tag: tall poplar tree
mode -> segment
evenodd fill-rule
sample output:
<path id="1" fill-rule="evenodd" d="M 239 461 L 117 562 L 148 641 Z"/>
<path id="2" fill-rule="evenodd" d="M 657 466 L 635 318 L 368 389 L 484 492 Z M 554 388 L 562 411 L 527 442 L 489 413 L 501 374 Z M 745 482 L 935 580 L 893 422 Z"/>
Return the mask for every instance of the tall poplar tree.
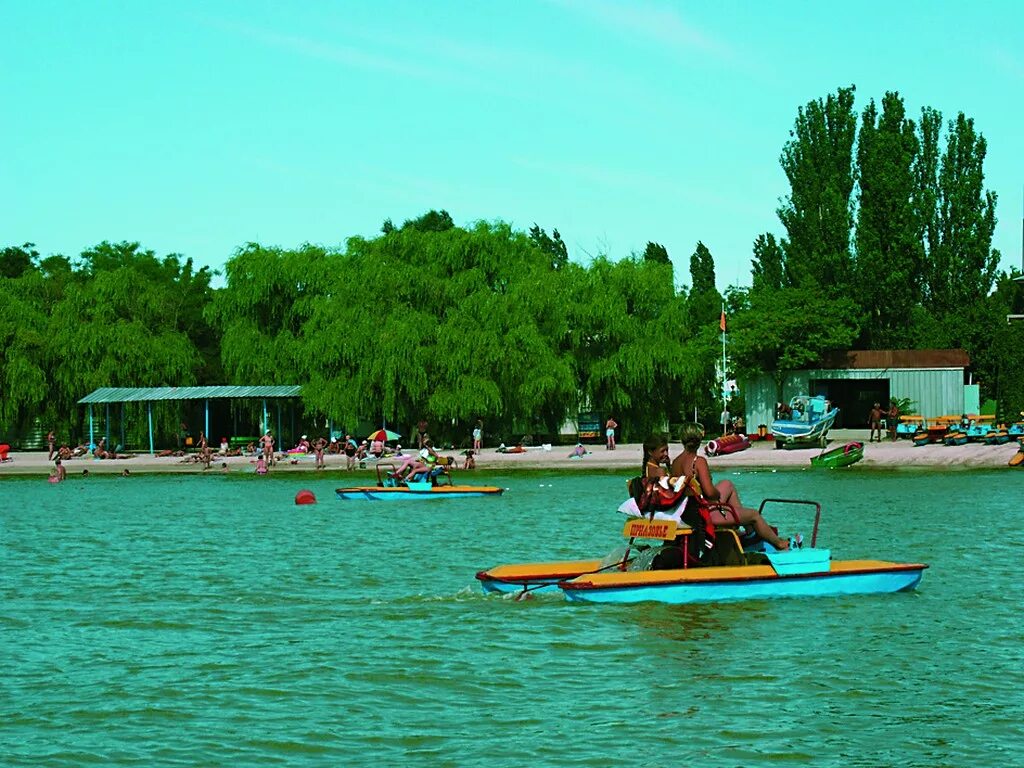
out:
<path id="1" fill-rule="evenodd" d="M 936 209 L 931 225 L 934 231 L 925 268 L 926 305 L 933 313 L 941 315 L 959 311 L 970 302 L 991 293 L 1001 254 L 990 246 L 996 223 L 995 209 L 997 198 L 996 193 L 985 189 L 983 164 L 988 147 L 983 136 L 975 131 L 973 120 L 959 112 L 956 120 L 949 123 L 946 144 L 938 174 L 935 193 Z"/>
<path id="2" fill-rule="evenodd" d="M 922 228 L 914 203 L 916 190 L 914 165 L 919 145 L 914 123 L 906 117 L 903 99 L 895 92 L 887 92 L 883 100 L 880 116 L 873 99 L 863 111 L 857 151 L 859 191 L 859 199 L 856 235 L 856 296 L 864 312 L 865 325 L 861 342 L 869 348 L 898 348 L 910 346 L 911 341 L 907 319 L 920 299 L 923 255 Z"/>
<path id="3" fill-rule="evenodd" d="M 788 233 L 782 244 L 795 285 L 820 289 L 830 296 L 846 295 L 852 283 L 852 264 L 850 241 L 853 218 L 851 198 L 855 180 L 853 153 L 857 119 L 853 109 L 855 86 L 850 86 L 828 96 L 825 100 L 817 99 L 799 109 L 794 127 L 779 159 L 792 189 L 777 212 Z"/>
<path id="4" fill-rule="evenodd" d="M 752 274 L 753 290 L 770 289 L 779 289 L 790 286 L 791 282 L 785 267 L 785 255 L 780 245 L 772 233 L 760 234 L 755 240 L 753 247 Z"/>
<path id="5" fill-rule="evenodd" d="M 694 328 L 717 321 L 721 310 L 722 298 L 716 287 L 715 265 L 712 254 L 702 242 L 698 241 L 696 248 L 690 259 L 691 288 L 687 301 L 687 310 L 690 316 L 690 325 Z"/>

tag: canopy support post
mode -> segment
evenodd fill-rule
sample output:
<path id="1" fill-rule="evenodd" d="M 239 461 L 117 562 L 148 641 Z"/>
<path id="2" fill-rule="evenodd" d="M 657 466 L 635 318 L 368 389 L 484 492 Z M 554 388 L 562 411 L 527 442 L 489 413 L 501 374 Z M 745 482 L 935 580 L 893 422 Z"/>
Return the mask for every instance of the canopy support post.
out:
<path id="1" fill-rule="evenodd" d="M 152 402 L 147 400 L 148 422 L 149 446 L 151 455 L 154 455 L 153 427 L 152 416 Z"/>
<path id="2" fill-rule="evenodd" d="M 94 428 L 93 407 L 91 403 L 89 405 L 89 446 L 91 451 L 95 447 L 94 434 Z"/>
<path id="3" fill-rule="evenodd" d="M 207 398 L 204 402 L 204 430 L 208 443 L 210 438 L 209 423 L 209 401 Z"/>
<path id="4" fill-rule="evenodd" d="M 110 444 L 111 443 L 110 436 L 110 408 L 108 402 L 105 407 L 105 412 L 104 435 L 105 436 L 108 449 L 111 447 Z"/>
<path id="5" fill-rule="evenodd" d="M 120 411 L 120 443 L 122 447 L 126 447 L 125 434 L 124 421 L 125 403 L 122 401 Z"/>
<path id="6" fill-rule="evenodd" d="M 269 425 L 267 407 L 267 402 L 265 397 L 263 400 L 263 416 L 262 423 L 261 436 L 265 434 L 269 431 Z"/>

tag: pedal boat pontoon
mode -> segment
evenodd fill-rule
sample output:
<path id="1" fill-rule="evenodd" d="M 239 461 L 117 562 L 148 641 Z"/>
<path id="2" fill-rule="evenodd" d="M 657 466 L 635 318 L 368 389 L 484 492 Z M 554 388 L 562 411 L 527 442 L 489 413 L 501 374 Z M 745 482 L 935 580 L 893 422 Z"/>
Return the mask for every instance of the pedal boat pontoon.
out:
<path id="1" fill-rule="evenodd" d="M 409 481 L 396 479 L 393 474 L 397 469 L 397 465 L 390 462 L 378 462 L 376 466 L 377 478 L 377 486 L 356 486 L 335 489 L 338 498 L 344 500 L 413 500 L 493 496 L 499 496 L 505 491 L 502 487 L 458 485 L 453 484 L 451 472 L 451 461 L 445 464 L 440 464 L 418 480 Z M 382 470 L 388 471 L 382 474 Z"/>
<path id="2" fill-rule="evenodd" d="M 602 568 L 600 560 L 570 561 L 498 566 L 476 574 L 484 592 L 513 593 L 561 591 L 570 602 L 607 603 L 657 602 L 679 604 L 791 597 L 820 597 L 863 594 L 881 594 L 913 590 L 920 582 L 927 564 L 866 560 L 832 560 L 830 550 L 815 547 L 821 506 L 815 502 L 768 498 L 760 504 L 775 503 L 814 505 L 816 512 L 811 545 L 778 552 L 764 542 L 744 545 L 734 528 L 717 528 L 716 548 L 720 545 L 733 549 L 730 560 L 738 564 L 663 570 L 628 571 L 626 564 L 637 539 L 678 543 L 682 547 L 693 530 L 672 520 L 631 518 L 622 531 L 629 541 L 625 558 Z"/>

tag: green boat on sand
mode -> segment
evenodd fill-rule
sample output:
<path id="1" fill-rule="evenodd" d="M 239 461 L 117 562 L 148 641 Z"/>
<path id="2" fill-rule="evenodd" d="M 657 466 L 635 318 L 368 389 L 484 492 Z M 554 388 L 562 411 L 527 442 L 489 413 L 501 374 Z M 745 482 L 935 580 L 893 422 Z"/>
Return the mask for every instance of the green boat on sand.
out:
<path id="1" fill-rule="evenodd" d="M 812 467 L 835 468 L 850 466 L 861 460 L 864 455 L 864 445 L 859 442 L 851 442 L 824 452 L 810 459 Z"/>

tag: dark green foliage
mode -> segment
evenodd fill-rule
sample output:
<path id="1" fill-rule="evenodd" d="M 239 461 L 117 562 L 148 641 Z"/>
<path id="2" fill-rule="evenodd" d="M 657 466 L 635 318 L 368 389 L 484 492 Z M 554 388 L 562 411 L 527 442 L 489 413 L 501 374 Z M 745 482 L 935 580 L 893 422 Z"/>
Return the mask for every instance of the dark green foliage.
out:
<path id="1" fill-rule="evenodd" d="M 444 210 L 438 211 L 432 210 L 415 219 L 406 220 L 401 227 L 402 231 L 410 229 L 422 232 L 443 232 L 452 229 L 455 225 L 450 215 Z M 385 224 L 391 223 L 388 219 Z"/>
<path id="2" fill-rule="evenodd" d="M 10 246 L 0 250 L 0 277 L 11 278 L 18 278 L 32 267 L 39 254 L 35 249 L 33 243 L 26 243 L 21 246 Z"/>
<path id="3" fill-rule="evenodd" d="M 778 289 L 791 286 L 792 282 L 786 270 L 784 252 L 772 233 L 760 234 L 755 240 L 753 247 L 752 274 L 753 288 L 757 290 L 766 289 Z"/>
<path id="4" fill-rule="evenodd" d="M 644 260 L 647 261 L 662 264 L 672 264 L 669 255 L 665 246 L 661 244 L 649 241 L 646 246 L 643 256 Z"/>
<path id="5" fill-rule="evenodd" d="M 991 292 L 1000 259 L 999 253 L 990 246 L 996 222 L 995 211 L 996 193 L 984 190 L 983 164 L 986 153 L 985 138 L 975 132 L 973 121 L 960 113 L 955 121 L 949 124 L 946 148 L 938 175 L 936 222 L 937 235 L 928 254 L 925 271 L 925 304 L 936 314 L 960 311 L 964 305 Z"/>
<path id="6" fill-rule="evenodd" d="M 468 231 L 458 228 L 436 233 L 405 229 L 375 240 L 351 239 L 345 254 L 330 256 L 326 297 L 316 303 L 305 327 L 303 351 L 310 364 L 307 406 L 347 424 L 368 418 L 398 425 L 405 434 L 420 419 L 448 425 L 484 418 L 492 435 L 503 427 L 554 431 L 577 401 L 570 358 L 563 349 L 566 332 L 565 309 L 550 261 L 525 235 L 513 232 L 508 226 L 480 224 Z"/>
<path id="7" fill-rule="evenodd" d="M 548 236 L 546 232 L 535 223 L 529 231 L 529 239 L 539 248 L 549 256 L 553 269 L 563 269 L 568 262 L 568 255 L 566 246 L 557 229 L 552 230 L 552 235 Z"/>
<path id="8" fill-rule="evenodd" d="M 862 344 L 865 348 L 905 348 L 911 345 L 911 330 L 906 321 L 912 310 L 920 302 L 924 251 L 922 238 L 923 228 L 914 205 L 916 187 L 914 173 L 918 142 L 913 122 L 905 117 L 903 101 L 898 94 L 890 92 L 883 99 L 881 117 L 872 99 L 863 112 L 857 154 L 859 173 L 859 199 L 856 235 L 856 296 L 864 311 L 865 323 Z"/>
<path id="9" fill-rule="evenodd" d="M 747 307 L 730 322 L 730 350 L 738 374 L 746 376 L 767 373 L 774 375 L 781 393 L 781 377 L 785 371 L 810 367 L 817 363 L 823 354 L 836 350 L 848 349 L 858 334 L 860 325 L 858 306 L 849 298 L 829 299 L 816 290 L 804 288 L 787 288 L 778 290 L 766 289 L 749 292 Z"/>
<path id="10" fill-rule="evenodd" d="M 677 421 L 686 402 L 693 402 L 692 391 L 698 385 L 707 362 L 698 355 L 683 297 L 675 293 L 671 266 L 633 257 L 614 262 L 598 257 L 588 269 L 574 268 L 570 276 L 569 325 L 577 382 L 587 408 L 615 416 L 626 440 L 642 438 L 654 431 L 663 431 L 669 421 Z"/>
<path id="11" fill-rule="evenodd" d="M 716 287 L 715 264 L 711 253 L 702 242 L 698 242 L 694 252 L 690 259 L 690 267 L 691 285 L 686 305 L 691 327 L 698 327 L 718 322 L 722 306 L 722 298 Z"/>
<path id="12" fill-rule="evenodd" d="M 852 282 L 852 262 L 850 240 L 853 221 L 852 196 L 855 180 L 853 153 L 856 131 L 856 115 L 853 108 L 855 88 L 839 88 L 824 100 L 818 99 L 799 109 L 795 125 L 783 150 L 780 161 L 792 189 L 777 212 L 788 234 L 783 243 L 789 271 L 796 286 L 816 288 L 831 296 L 847 296 Z"/>

